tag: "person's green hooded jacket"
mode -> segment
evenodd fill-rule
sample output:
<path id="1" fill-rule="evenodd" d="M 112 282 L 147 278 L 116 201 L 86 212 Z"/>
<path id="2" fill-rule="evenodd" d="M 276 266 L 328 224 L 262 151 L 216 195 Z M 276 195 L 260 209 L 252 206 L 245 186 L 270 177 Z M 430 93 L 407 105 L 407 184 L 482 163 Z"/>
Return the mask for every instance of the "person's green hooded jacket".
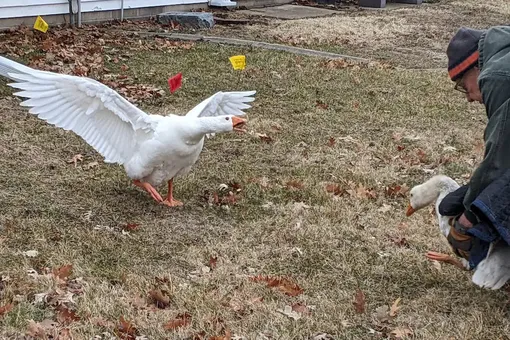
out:
<path id="1" fill-rule="evenodd" d="M 497 26 L 489 29 L 482 34 L 479 43 L 479 65 L 480 73 L 478 81 L 488 119 L 488 123 L 484 132 L 485 150 L 484 159 L 474 172 L 469 183 L 469 188 L 464 198 L 464 205 L 467 211 L 471 204 L 481 192 L 493 181 L 502 175 L 506 170 L 510 169 L 510 46 L 510 26 Z"/>

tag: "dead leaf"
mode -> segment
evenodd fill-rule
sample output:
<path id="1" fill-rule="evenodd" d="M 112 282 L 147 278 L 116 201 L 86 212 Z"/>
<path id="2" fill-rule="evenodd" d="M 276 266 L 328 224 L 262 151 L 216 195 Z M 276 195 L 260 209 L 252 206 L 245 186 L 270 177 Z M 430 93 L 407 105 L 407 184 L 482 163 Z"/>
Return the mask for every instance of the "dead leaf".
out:
<path id="1" fill-rule="evenodd" d="M 58 333 L 56 328 L 58 324 L 52 320 L 46 319 L 39 323 L 37 323 L 33 320 L 29 320 L 28 329 L 27 334 L 35 338 L 41 338 L 45 339 L 49 337 L 55 337 Z"/>
<path id="2" fill-rule="evenodd" d="M 249 305 L 250 304 L 261 303 L 264 299 L 263 297 L 257 297 L 253 298 L 247 301 Z"/>
<path id="3" fill-rule="evenodd" d="M 231 332 L 228 328 L 225 332 L 225 335 L 221 336 L 213 336 L 208 339 L 210 340 L 231 340 L 232 338 Z"/>
<path id="4" fill-rule="evenodd" d="M 92 162 L 91 162 L 85 165 L 84 168 L 85 170 L 89 170 L 91 169 L 99 166 L 99 163 L 96 161 Z"/>
<path id="5" fill-rule="evenodd" d="M 399 229 L 407 229 L 409 227 L 408 223 L 404 222 L 401 222 L 398 226 Z"/>
<path id="6" fill-rule="evenodd" d="M 298 285 L 285 278 L 281 278 L 266 276 L 258 275 L 260 276 L 250 277 L 251 280 L 255 282 L 262 282 L 260 281 L 266 282 L 268 287 L 275 287 L 287 295 L 292 296 L 296 296 L 300 295 L 303 291 Z"/>
<path id="7" fill-rule="evenodd" d="M 65 281 L 71 274 L 72 272 L 72 265 L 66 265 L 61 267 L 53 269 L 53 275 L 58 278 Z"/>
<path id="8" fill-rule="evenodd" d="M 134 340 L 138 334 L 138 331 L 134 325 L 129 321 L 125 320 L 123 316 L 121 316 L 119 325 L 116 327 L 115 331 L 116 335 L 122 339 L 125 339 Z"/>
<path id="9" fill-rule="evenodd" d="M 363 292 L 359 289 L 358 289 L 354 298 L 354 302 L 353 302 L 355 309 L 358 314 L 360 314 L 364 313 L 365 309 L 365 296 Z"/>
<path id="10" fill-rule="evenodd" d="M 391 318 L 389 314 L 389 307 L 386 305 L 384 305 L 377 308 L 376 307 L 375 315 L 378 321 L 381 322 L 388 322 Z"/>
<path id="11" fill-rule="evenodd" d="M 169 330 L 174 330 L 181 327 L 184 327 L 190 324 L 192 316 L 188 313 L 183 313 L 185 314 L 178 314 L 176 318 L 176 319 L 170 321 L 164 325 L 164 329 Z"/>
<path id="12" fill-rule="evenodd" d="M 11 303 L 4 306 L 0 306 L 0 318 L 1 318 L 12 310 L 14 306 L 12 303 Z"/>
<path id="13" fill-rule="evenodd" d="M 267 143 L 271 143 L 273 141 L 272 137 L 271 137 L 266 134 L 264 134 L 256 133 L 257 137 L 261 138 L 259 139 Z"/>
<path id="14" fill-rule="evenodd" d="M 386 196 L 391 198 L 402 197 L 406 197 L 406 193 L 410 190 L 407 186 L 403 185 L 392 185 L 386 187 L 385 192 Z"/>
<path id="15" fill-rule="evenodd" d="M 334 137 L 330 137 L 327 143 L 327 146 L 332 147 L 336 144 L 336 141 Z"/>
<path id="16" fill-rule="evenodd" d="M 159 289 L 156 289 L 149 292 L 149 295 L 152 301 L 158 308 L 163 309 L 167 308 L 170 304 L 170 297 Z"/>
<path id="17" fill-rule="evenodd" d="M 406 238 L 404 237 L 393 237 L 392 240 L 393 243 L 401 247 L 409 247 L 409 244 Z"/>
<path id="18" fill-rule="evenodd" d="M 389 314 L 391 317 L 395 317 L 400 309 L 399 304 L 401 300 L 401 298 L 397 298 L 394 302 L 390 308 Z"/>
<path id="19" fill-rule="evenodd" d="M 94 325 L 105 328 L 113 328 L 116 326 L 110 321 L 106 320 L 101 317 L 96 317 L 89 320 Z"/>
<path id="20" fill-rule="evenodd" d="M 317 107 L 324 110 L 328 109 L 328 105 L 323 102 L 319 100 L 317 100 L 316 103 L 316 107 Z"/>
<path id="21" fill-rule="evenodd" d="M 440 262 L 438 261 L 433 260 L 432 263 L 435 268 L 440 272 L 442 271 L 442 267 Z"/>
<path id="22" fill-rule="evenodd" d="M 209 260 L 209 266 L 211 269 L 215 269 L 217 265 L 217 257 L 215 257 L 211 256 Z"/>
<path id="23" fill-rule="evenodd" d="M 81 319 L 80 317 L 76 315 L 75 311 L 69 309 L 63 305 L 60 305 L 56 308 L 57 312 L 57 320 L 59 323 L 67 325 L 75 321 L 79 321 Z"/>
<path id="24" fill-rule="evenodd" d="M 305 305 L 301 303 L 296 303 L 292 305 L 292 310 L 296 312 L 301 314 L 302 315 L 306 315 L 310 314 L 310 309 Z"/>
<path id="25" fill-rule="evenodd" d="M 124 72 L 128 70 L 129 68 L 127 65 L 123 64 L 120 69 Z"/>
<path id="26" fill-rule="evenodd" d="M 426 154 L 423 150 L 419 149 L 417 151 L 418 158 L 421 163 L 426 163 L 428 162 L 428 158 Z"/>
<path id="27" fill-rule="evenodd" d="M 140 225 L 135 223 L 131 223 L 129 224 L 123 225 L 122 228 L 124 231 L 133 232 L 137 230 L 138 230 Z"/>
<path id="28" fill-rule="evenodd" d="M 336 196 L 339 196 L 345 193 L 346 192 L 344 188 L 343 190 L 338 184 L 327 184 L 325 189 L 328 193 L 332 193 Z"/>
<path id="29" fill-rule="evenodd" d="M 303 189 L 304 187 L 303 183 L 297 180 L 292 180 L 286 183 L 286 187 L 298 189 Z"/>
<path id="30" fill-rule="evenodd" d="M 346 192 L 350 194 L 353 198 L 354 197 L 361 199 L 373 199 L 377 198 L 377 194 L 375 190 L 364 187 L 360 182 L 357 187 L 353 186 L 350 190 L 346 190 Z"/>
<path id="31" fill-rule="evenodd" d="M 277 311 L 295 320 L 299 320 L 302 316 L 299 312 L 295 311 L 294 311 L 292 307 L 287 305 L 288 306 L 285 306 L 283 310 L 281 309 L 277 309 Z"/>
<path id="32" fill-rule="evenodd" d="M 391 336 L 395 338 L 396 339 L 402 339 L 413 334 L 412 330 L 406 327 L 398 327 L 396 328 L 390 332 Z"/>
<path id="33" fill-rule="evenodd" d="M 77 163 L 83 161 L 83 156 L 80 154 L 78 154 L 74 156 L 73 157 L 71 160 L 67 161 L 67 163 L 74 163 L 75 168 L 77 167 Z"/>

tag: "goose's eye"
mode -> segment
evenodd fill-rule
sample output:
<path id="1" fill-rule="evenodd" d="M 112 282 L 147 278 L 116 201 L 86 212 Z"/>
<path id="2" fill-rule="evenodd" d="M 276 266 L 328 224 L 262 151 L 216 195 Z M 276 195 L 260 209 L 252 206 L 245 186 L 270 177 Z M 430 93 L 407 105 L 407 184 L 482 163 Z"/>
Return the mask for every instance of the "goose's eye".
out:
<path id="1" fill-rule="evenodd" d="M 227 120 L 227 121 L 231 119 L 228 117 L 226 117 L 225 120 Z"/>

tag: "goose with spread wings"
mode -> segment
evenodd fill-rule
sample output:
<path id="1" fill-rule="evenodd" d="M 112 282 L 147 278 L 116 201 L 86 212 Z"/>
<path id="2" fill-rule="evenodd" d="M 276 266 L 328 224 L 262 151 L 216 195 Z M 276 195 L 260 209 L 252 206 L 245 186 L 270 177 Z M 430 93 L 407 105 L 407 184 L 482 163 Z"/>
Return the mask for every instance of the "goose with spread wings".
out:
<path id="1" fill-rule="evenodd" d="M 249 102 L 253 102 L 256 91 L 230 92 L 219 92 L 204 100 L 183 116 L 171 114 L 167 116 L 148 114 L 139 109 L 109 87 L 93 79 L 37 70 L 0 56 L 0 75 L 16 81 L 7 85 L 22 91 L 13 94 L 27 99 L 20 104 L 31 108 L 29 112 L 51 124 L 66 130 L 71 130 L 82 138 L 99 153 L 103 156 L 106 163 L 115 163 L 123 166 L 127 174 L 135 185 L 145 190 L 158 202 L 172 207 L 183 205 L 173 197 L 173 178 L 187 174 L 198 160 L 204 144 L 204 136 L 212 136 L 217 133 L 241 130 L 247 120 L 239 117 L 245 115 L 244 110 L 250 108 Z M 164 200 L 155 188 L 166 182 L 168 183 L 168 194 Z"/>

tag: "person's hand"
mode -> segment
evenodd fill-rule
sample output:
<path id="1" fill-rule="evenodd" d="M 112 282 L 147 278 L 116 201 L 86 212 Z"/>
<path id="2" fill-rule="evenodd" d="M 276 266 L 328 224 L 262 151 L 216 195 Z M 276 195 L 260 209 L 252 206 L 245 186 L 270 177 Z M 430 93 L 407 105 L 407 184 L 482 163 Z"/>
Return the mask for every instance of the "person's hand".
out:
<path id="1" fill-rule="evenodd" d="M 467 233 L 467 230 L 473 227 L 473 223 L 466 217 L 465 213 L 462 213 L 461 215 L 455 218 L 450 219 L 449 223 L 450 225 L 450 231 L 448 235 L 447 239 L 454 252 L 459 256 L 469 260 L 470 252 L 473 246 L 473 237 Z"/>

